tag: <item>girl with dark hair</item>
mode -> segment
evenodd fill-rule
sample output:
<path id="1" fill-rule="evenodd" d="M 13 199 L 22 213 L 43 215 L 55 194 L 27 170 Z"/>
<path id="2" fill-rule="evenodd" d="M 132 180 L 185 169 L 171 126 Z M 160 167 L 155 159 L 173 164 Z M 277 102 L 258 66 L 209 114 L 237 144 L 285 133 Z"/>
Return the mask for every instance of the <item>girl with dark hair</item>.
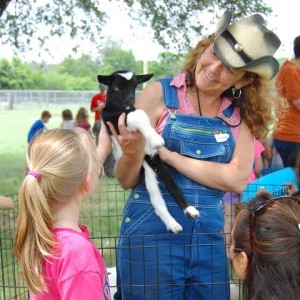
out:
<path id="1" fill-rule="evenodd" d="M 245 300 L 251 299 L 260 300 L 270 299 L 275 300 L 287 299 L 292 300 L 300 299 L 300 278 L 299 274 L 300 262 L 300 199 L 295 197 L 281 197 L 273 198 L 271 194 L 265 192 L 257 195 L 255 199 L 250 203 L 247 209 L 241 210 L 237 217 L 232 233 L 232 238 L 233 242 L 230 251 L 230 255 L 237 274 L 244 282 L 243 296 Z"/>

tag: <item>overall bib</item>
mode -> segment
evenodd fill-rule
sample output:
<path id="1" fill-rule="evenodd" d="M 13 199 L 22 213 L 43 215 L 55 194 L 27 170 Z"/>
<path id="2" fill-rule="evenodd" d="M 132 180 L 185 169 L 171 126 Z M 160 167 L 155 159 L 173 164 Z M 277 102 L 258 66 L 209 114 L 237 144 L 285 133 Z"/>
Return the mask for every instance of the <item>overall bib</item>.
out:
<path id="1" fill-rule="evenodd" d="M 117 266 L 119 291 L 122 295 L 122 300 L 160 299 L 167 300 L 172 299 L 177 300 L 186 299 L 229 300 L 230 296 L 228 261 L 222 232 L 224 225 L 223 199 L 224 192 L 200 184 L 186 177 L 170 167 L 170 171 L 174 179 L 190 203 L 200 211 L 200 218 L 189 220 L 166 189 L 163 182 L 159 182 L 159 186 L 170 213 L 183 226 L 183 232 L 176 234 L 167 232 L 166 227 L 155 213 L 143 180 L 132 191 L 124 210 L 119 243 L 117 247 Z M 163 135 L 166 147 L 171 150 L 196 159 L 222 163 L 228 163 L 231 159 L 235 143 L 229 127 L 220 118 L 210 118 L 191 115 L 181 115 L 176 112 L 178 105 L 177 88 L 170 86 L 170 79 L 162 79 L 165 105 L 170 111 Z"/>

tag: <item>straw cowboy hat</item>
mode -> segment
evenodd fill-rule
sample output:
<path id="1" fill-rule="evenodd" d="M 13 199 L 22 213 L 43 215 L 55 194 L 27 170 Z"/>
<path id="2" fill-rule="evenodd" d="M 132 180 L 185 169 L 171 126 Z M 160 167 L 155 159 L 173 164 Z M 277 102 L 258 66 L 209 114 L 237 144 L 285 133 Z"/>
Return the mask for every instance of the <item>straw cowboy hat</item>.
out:
<path id="1" fill-rule="evenodd" d="M 277 73 L 279 69 L 279 65 L 277 60 L 273 56 L 279 47 L 281 43 L 276 34 L 269 30 L 263 25 L 264 21 L 263 17 L 259 14 L 255 14 L 238 21 L 231 24 L 230 23 L 232 16 L 232 12 L 226 12 L 220 19 L 218 23 L 215 35 L 215 39 L 213 48 L 216 55 L 227 67 L 241 69 L 255 73 L 268 80 L 272 79 Z"/>

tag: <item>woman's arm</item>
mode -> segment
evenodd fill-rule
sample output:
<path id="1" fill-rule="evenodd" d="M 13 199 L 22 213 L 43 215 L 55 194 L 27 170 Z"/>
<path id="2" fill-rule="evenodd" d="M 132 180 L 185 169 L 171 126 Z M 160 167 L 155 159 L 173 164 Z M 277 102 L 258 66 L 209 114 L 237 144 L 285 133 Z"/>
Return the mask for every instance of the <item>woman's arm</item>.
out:
<path id="1" fill-rule="evenodd" d="M 116 162 L 115 169 L 115 174 L 122 187 L 126 189 L 134 187 L 140 181 L 140 173 L 144 157 L 145 140 L 143 136 L 140 132 L 128 132 L 125 123 L 125 115 L 123 114 L 119 119 L 119 125 L 120 134 L 122 138 L 118 138 L 116 133 L 110 125 L 110 127 L 116 140 L 118 141 L 123 153 L 121 158 Z M 162 99 L 162 88 L 160 83 L 155 82 L 147 85 L 136 100 L 135 106 L 137 109 L 141 109 L 145 111 L 149 117 L 152 126 L 155 126 L 159 119 L 163 111 L 164 107 Z"/>
<path id="2" fill-rule="evenodd" d="M 181 173 L 193 180 L 209 187 L 225 191 L 230 191 L 238 193 L 242 192 L 247 182 L 252 168 L 254 155 L 253 144 L 253 137 L 247 126 L 246 126 L 243 121 L 231 161 L 227 164 L 199 160 L 182 155 L 176 152 L 172 152 L 166 149 L 165 147 L 159 150 L 159 152 L 161 159 Z"/>
<path id="3" fill-rule="evenodd" d="M 98 139 L 97 154 L 99 163 L 101 167 L 102 167 L 106 159 L 111 152 L 111 142 L 112 144 L 111 138 L 108 133 L 105 125 L 102 121 L 101 123 L 101 127 Z"/>

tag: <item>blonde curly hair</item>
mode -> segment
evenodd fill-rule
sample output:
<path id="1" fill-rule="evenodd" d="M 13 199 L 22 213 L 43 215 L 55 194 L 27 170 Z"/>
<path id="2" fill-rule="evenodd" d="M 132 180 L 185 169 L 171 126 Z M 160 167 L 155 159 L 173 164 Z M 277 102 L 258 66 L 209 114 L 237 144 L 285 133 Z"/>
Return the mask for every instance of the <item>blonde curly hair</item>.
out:
<path id="1" fill-rule="evenodd" d="M 269 81 L 251 72 L 246 72 L 245 76 L 254 78 L 253 82 L 243 88 L 243 101 L 234 100 L 231 94 L 232 101 L 241 107 L 241 115 L 253 135 L 258 139 L 266 136 L 274 127 L 277 121 L 278 111 L 282 111 L 286 104 L 285 100 L 278 94 L 273 80 Z M 214 33 L 198 43 L 196 47 L 189 52 L 184 65 L 181 71 L 186 73 L 186 82 L 187 86 L 191 87 L 195 86 L 195 68 L 200 57 L 204 52 L 206 48 L 210 46 L 214 39 Z"/>

